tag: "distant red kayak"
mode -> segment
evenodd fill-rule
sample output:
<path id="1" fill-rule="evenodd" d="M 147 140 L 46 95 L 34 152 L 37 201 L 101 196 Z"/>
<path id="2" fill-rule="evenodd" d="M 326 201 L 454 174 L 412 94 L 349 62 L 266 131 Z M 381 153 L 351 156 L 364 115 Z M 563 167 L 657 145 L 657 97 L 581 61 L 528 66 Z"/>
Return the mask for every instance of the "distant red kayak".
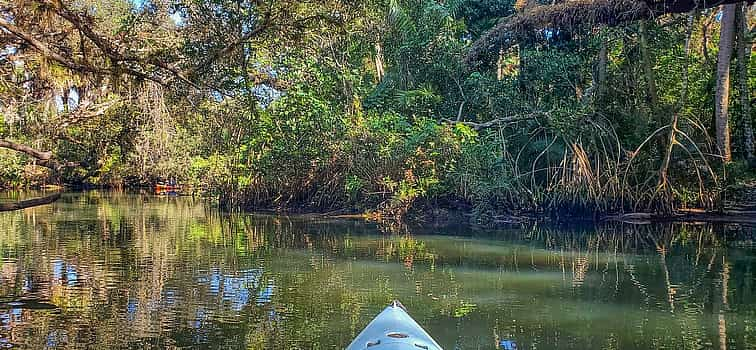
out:
<path id="1" fill-rule="evenodd" d="M 156 184 L 155 186 L 155 190 L 158 191 L 169 191 L 180 190 L 182 186 L 178 185 L 170 185 L 160 184 Z"/>

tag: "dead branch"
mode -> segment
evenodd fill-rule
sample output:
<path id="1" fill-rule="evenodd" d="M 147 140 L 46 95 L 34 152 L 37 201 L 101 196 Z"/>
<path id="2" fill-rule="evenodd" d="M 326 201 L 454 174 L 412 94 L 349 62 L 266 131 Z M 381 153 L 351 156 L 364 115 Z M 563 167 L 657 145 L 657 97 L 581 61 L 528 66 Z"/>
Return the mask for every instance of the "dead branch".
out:
<path id="1" fill-rule="evenodd" d="M 20 201 L 12 203 L 0 203 L 0 212 L 9 211 L 13 211 L 33 207 L 50 204 L 56 201 L 61 198 L 61 193 L 55 193 L 47 196 L 25 200 Z"/>
<path id="2" fill-rule="evenodd" d="M 544 112 L 536 112 L 528 114 L 494 119 L 487 122 L 481 123 L 472 122 L 468 121 L 460 121 L 448 119 L 446 118 L 442 119 L 442 123 L 453 124 L 460 124 L 465 125 L 472 128 L 477 131 L 497 126 L 528 120 L 532 120 L 540 115 L 547 114 Z"/>

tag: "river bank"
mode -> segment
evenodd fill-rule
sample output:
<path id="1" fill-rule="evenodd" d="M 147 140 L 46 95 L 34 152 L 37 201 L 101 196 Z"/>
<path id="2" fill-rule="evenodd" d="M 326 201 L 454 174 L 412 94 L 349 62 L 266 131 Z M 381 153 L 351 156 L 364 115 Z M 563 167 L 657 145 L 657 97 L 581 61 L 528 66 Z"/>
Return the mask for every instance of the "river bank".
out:
<path id="1" fill-rule="evenodd" d="M 277 215 L 283 215 L 306 218 L 341 219 L 358 219 L 376 222 L 389 222 L 417 224 L 425 224 L 437 227 L 462 224 L 494 227 L 532 222 L 550 222 L 554 223 L 569 222 L 620 222 L 638 224 L 644 224 L 670 222 L 698 222 L 756 224 L 756 203 L 749 200 L 756 195 L 755 187 L 749 187 L 734 200 L 728 202 L 727 207 L 720 210 L 708 210 L 697 208 L 689 208 L 679 209 L 670 214 L 646 212 L 638 212 L 585 215 L 571 215 L 565 212 L 559 215 L 524 211 L 518 213 L 490 215 L 482 217 L 473 212 L 470 207 L 460 208 L 426 207 L 421 210 L 414 210 L 401 217 L 386 215 L 379 211 L 366 211 L 360 212 L 348 209 L 343 209 L 321 212 L 298 209 L 289 210 L 269 208 L 253 208 L 244 212 Z M 58 186 L 57 191 L 34 191 L 28 194 L 23 191 L 15 191 L 14 199 L 7 199 L 0 201 L 0 211 L 10 211 L 51 204 L 60 199 L 62 193 L 68 193 Z M 131 188 L 124 192 L 143 193 L 166 196 L 165 192 L 154 193 L 149 188 Z M 193 193 L 183 195 L 196 197 Z M 181 195 L 174 193 L 170 195 L 176 196 Z"/>

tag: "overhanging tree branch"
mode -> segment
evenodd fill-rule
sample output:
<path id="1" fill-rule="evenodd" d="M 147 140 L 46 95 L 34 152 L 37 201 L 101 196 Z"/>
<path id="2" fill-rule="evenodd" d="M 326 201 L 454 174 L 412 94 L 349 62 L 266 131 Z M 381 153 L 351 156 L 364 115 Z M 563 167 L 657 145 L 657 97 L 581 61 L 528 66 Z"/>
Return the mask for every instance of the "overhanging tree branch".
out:
<path id="1" fill-rule="evenodd" d="M 28 30 L 23 29 L 5 19 L 0 18 L 0 27 L 7 29 L 9 33 L 27 43 L 43 55 L 72 70 L 86 73 L 105 74 L 125 74 L 144 80 L 152 81 L 167 87 L 174 81 L 178 80 L 198 90 L 209 88 L 218 91 L 222 91 L 208 82 L 200 82 L 192 76 L 223 58 L 228 56 L 240 46 L 261 35 L 266 31 L 283 26 L 277 20 L 270 8 L 263 13 L 258 24 L 248 32 L 226 43 L 216 50 L 209 52 L 203 61 L 190 63 L 181 58 L 161 59 L 150 53 L 146 54 L 134 51 L 130 47 L 97 32 L 95 19 L 85 11 L 77 11 L 61 0 L 31 0 L 38 5 L 49 10 L 62 20 L 68 23 L 94 46 L 110 63 L 109 68 L 79 61 L 54 49 L 54 45 L 46 44 Z M 326 15 L 318 14 L 289 23 L 290 26 L 297 28 L 310 21 L 321 20 L 334 21 Z M 273 86 L 285 87 L 276 79 L 255 77 L 255 81 Z M 181 68 L 182 62 L 186 64 Z"/>
<path id="2" fill-rule="evenodd" d="M 64 56 L 52 49 L 45 43 L 37 39 L 31 34 L 14 25 L 1 17 L 0 18 L 0 26 L 19 38 L 30 44 L 34 48 L 44 56 L 53 60 L 65 67 L 78 72 L 84 73 L 107 74 L 117 73 L 119 69 L 105 68 L 99 67 L 92 65 L 77 62 Z M 157 77 L 138 71 L 126 66 L 120 65 L 120 70 L 128 74 L 141 79 L 153 81 L 162 85 L 166 85 L 168 83 Z"/>
<path id="3" fill-rule="evenodd" d="M 55 171 L 58 171 L 64 168 L 80 166 L 80 163 L 70 162 L 62 162 L 54 158 L 52 152 L 48 151 L 40 151 L 29 146 L 11 141 L 6 139 L 0 139 L 0 148 L 4 148 L 14 150 L 18 152 L 23 153 L 34 158 L 39 162 L 35 164 L 49 168 Z"/>
<path id="4" fill-rule="evenodd" d="M 89 65 L 79 63 L 65 57 L 52 49 L 47 45 L 30 34 L 11 23 L 2 17 L 0 17 L 0 26 L 19 38 L 28 43 L 43 55 L 70 69 L 82 72 L 97 73 L 103 74 L 108 73 L 111 71 Z"/>
<path id="5" fill-rule="evenodd" d="M 502 48 L 507 48 L 521 41 L 527 41 L 537 37 L 543 37 L 543 29 L 560 30 L 569 30 L 600 25 L 615 26 L 637 20 L 646 19 L 665 14 L 680 13 L 688 12 L 697 8 L 711 8 L 724 4 L 741 2 L 743 0 L 713 0 L 709 1 L 681 0 L 575 0 L 560 2 L 555 4 L 538 6 L 524 12 L 504 19 L 474 42 L 465 60 L 468 67 L 474 67 L 484 62 L 492 61 L 492 54 L 497 52 Z"/>
<path id="6" fill-rule="evenodd" d="M 165 86 L 169 85 L 171 81 L 161 78 L 159 74 L 145 72 L 150 69 L 143 69 L 142 65 L 152 66 L 187 83 L 194 88 L 201 89 L 200 85 L 190 80 L 187 76 L 177 69 L 152 57 L 144 58 L 125 54 L 122 50 L 111 44 L 110 39 L 93 32 L 91 20 L 82 15 L 69 10 L 59 1 L 48 1 L 36 0 L 39 4 L 53 8 L 56 14 L 73 25 L 76 29 L 90 40 L 113 64 L 115 68 L 104 68 L 89 64 L 80 63 L 68 58 L 54 50 L 48 45 L 37 39 L 33 35 L 4 19 L 0 16 L 0 26 L 17 37 L 28 43 L 43 55 L 72 70 L 85 73 L 110 74 L 122 72 L 140 79 L 152 81 Z"/>

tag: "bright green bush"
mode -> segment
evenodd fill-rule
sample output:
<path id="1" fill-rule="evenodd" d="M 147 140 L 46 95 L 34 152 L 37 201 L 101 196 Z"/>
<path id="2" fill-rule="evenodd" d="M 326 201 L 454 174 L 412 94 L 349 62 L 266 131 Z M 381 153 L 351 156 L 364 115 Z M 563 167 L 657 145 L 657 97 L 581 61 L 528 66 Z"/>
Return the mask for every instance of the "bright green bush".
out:
<path id="1" fill-rule="evenodd" d="M 25 159 L 17 154 L 12 152 L 4 151 L 0 151 L 0 188 L 15 188 L 24 186 L 25 183 L 24 178 L 24 169 Z"/>

